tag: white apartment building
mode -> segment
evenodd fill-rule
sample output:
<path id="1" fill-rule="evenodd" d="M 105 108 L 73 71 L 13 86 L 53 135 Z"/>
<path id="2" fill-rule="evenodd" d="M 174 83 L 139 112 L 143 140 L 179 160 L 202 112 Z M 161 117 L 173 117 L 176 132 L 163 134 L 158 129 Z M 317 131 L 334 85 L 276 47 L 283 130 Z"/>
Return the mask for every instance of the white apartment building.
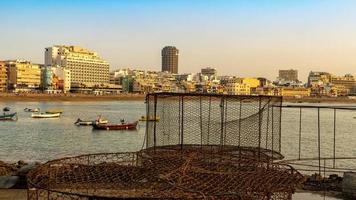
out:
<path id="1" fill-rule="evenodd" d="M 81 47 L 76 46 L 72 46 L 56 45 L 56 46 L 45 48 L 45 66 L 58 66 L 63 67 L 67 70 L 70 70 L 70 78 L 71 88 L 74 84 L 77 88 L 83 85 L 87 85 L 102 84 L 109 83 L 109 65 L 106 61 L 99 57 L 97 53 L 88 50 Z"/>

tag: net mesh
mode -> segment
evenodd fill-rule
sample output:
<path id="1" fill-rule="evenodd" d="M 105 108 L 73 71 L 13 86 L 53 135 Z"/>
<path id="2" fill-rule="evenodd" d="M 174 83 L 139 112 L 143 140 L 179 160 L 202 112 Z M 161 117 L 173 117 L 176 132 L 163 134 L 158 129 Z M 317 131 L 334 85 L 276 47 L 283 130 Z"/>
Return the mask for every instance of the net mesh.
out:
<path id="1" fill-rule="evenodd" d="M 280 153 L 280 110 L 281 98 L 276 97 L 176 94 L 161 93 L 147 95 L 147 119 L 155 119 L 146 123 L 146 147 L 137 152 L 85 155 L 55 160 L 42 165 L 30 172 L 28 180 L 29 186 L 29 199 L 107 199 L 130 198 L 183 199 L 291 199 L 291 195 L 296 187 L 303 180 L 303 176 L 288 165 L 276 164 L 274 160 L 284 158 Z"/>

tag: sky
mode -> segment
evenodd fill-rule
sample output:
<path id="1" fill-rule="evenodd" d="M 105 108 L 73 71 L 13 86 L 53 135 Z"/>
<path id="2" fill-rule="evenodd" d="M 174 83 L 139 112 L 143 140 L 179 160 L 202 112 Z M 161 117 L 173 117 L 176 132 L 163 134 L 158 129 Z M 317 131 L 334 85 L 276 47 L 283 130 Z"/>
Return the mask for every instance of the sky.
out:
<path id="1" fill-rule="evenodd" d="M 161 49 L 165 46 L 176 46 L 179 50 L 179 73 L 197 73 L 203 67 L 216 67 L 219 75 L 233 75 L 241 77 L 266 77 L 273 80 L 278 76 L 278 69 L 298 69 L 300 80 L 305 81 L 309 71 L 326 71 L 339 75 L 350 73 L 356 75 L 356 1 L 348 0 L 176 0 L 29 0 L 18 1 L 14 0 L 0 0 L 0 60 L 17 59 L 25 59 L 37 63 L 44 63 L 44 48 L 59 44 L 68 45 L 77 45 L 97 52 L 103 58 L 109 62 L 112 69 L 127 67 L 154 70 L 161 70 Z"/>

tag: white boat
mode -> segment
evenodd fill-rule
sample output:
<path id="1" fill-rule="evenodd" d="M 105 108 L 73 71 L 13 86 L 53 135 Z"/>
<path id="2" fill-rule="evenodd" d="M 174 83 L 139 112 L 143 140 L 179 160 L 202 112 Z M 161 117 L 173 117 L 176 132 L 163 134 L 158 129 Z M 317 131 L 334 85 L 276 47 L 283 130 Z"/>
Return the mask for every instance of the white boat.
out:
<path id="1" fill-rule="evenodd" d="M 80 126 L 93 125 L 94 123 L 103 124 L 107 124 L 108 122 L 108 120 L 102 119 L 94 121 L 86 121 L 79 119 L 73 124 Z"/>
<path id="2" fill-rule="evenodd" d="M 79 117 L 77 120 L 74 124 L 80 126 L 82 126 L 93 125 L 94 123 L 99 124 L 107 124 L 108 122 L 109 121 L 105 119 L 100 116 L 97 120 L 91 121 L 81 120 Z"/>
<path id="3" fill-rule="evenodd" d="M 50 114 L 46 113 L 32 113 L 31 116 L 33 118 L 55 118 L 60 117 L 61 114 L 59 113 Z"/>
<path id="4" fill-rule="evenodd" d="M 33 109 L 29 108 L 25 108 L 24 111 L 27 112 L 38 112 L 41 110 L 38 108 Z"/>

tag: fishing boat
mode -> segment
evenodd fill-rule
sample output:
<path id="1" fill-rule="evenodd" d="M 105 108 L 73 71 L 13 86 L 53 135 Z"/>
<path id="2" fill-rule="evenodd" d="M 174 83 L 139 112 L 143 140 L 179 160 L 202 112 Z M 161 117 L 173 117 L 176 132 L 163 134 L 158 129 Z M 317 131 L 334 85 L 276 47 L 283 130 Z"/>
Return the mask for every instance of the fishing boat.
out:
<path id="1" fill-rule="evenodd" d="M 93 126 L 94 129 L 103 130 L 136 130 L 138 122 L 139 121 L 136 121 L 132 123 L 127 123 L 122 121 L 121 124 L 100 124 L 94 123 Z"/>
<path id="2" fill-rule="evenodd" d="M 50 114 L 55 114 L 59 113 L 59 114 L 63 113 L 63 110 L 61 109 L 48 109 L 50 110 L 46 110 L 45 113 Z"/>
<path id="3" fill-rule="evenodd" d="M 41 110 L 38 108 L 33 109 L 29 108 L 25 108 L 24 111 L 27 112 L 38 112 Z"/>
<path id="4" fill-rule="evenodd" d="M 10 110 L 10 108 L 6 107 L 4 108 L 3 109 L 3 113 L 4 114 L 0 115 L 0 121 L 6 121 L 13 120 L 17 120 L 17 114 L 16 112 L 12 113 L 8 113 Z"/>
<path id="5" fill-rule="evenodd" d="M 60 117 L 61 114 L 59 113 L 52 113 L 54 114 L 46 113 L 32 113 L 31 116 L 33 118 L 56 118 Z"/>
<path id="6" fill-rule="evenodd" d="M 78 126 L 89 126 L 95 124 L 93 123 L 103 124 L 107 124 L 108 122 L 108 120 L 100 118 L 100 119 L 92 121 L 81 120 L 79 117 L 76 122 L 74 124 Z"/>
<path id="7" fill-rule="evenodd" d="M 155 116 L 147 116 L 149 117 L 145 116 L 140 116 L 142 117 L 138 120 L 141 121 L 159 121 L 160 119 L 160 117 L 159 116 L 153 117 Z"/>

